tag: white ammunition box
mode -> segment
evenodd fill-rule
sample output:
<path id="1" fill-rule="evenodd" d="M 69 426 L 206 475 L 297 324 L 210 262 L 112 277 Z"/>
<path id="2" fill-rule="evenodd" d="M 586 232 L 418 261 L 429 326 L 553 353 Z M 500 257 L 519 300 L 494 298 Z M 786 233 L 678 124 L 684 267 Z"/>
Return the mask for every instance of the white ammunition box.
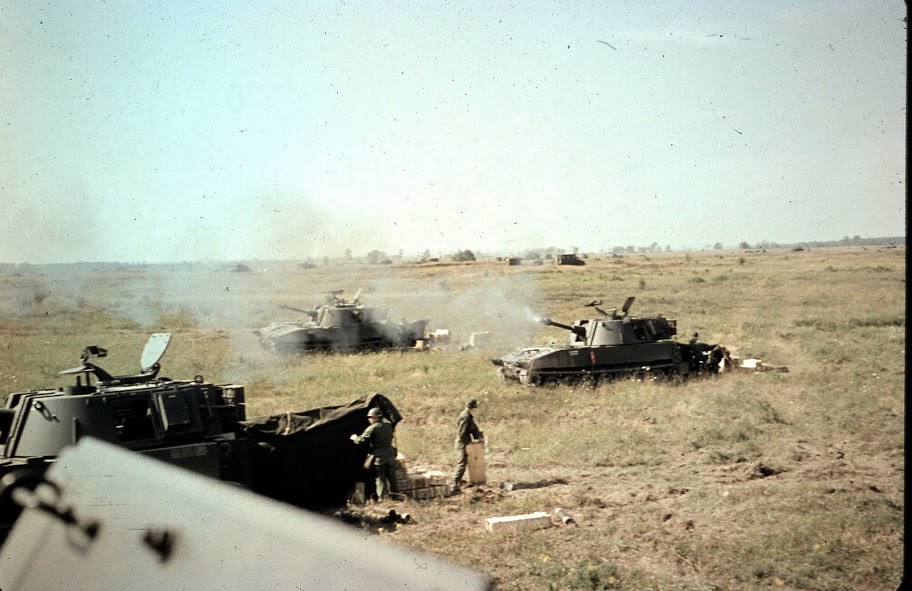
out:
<path id="1" fill-rule="evenodd" d="M 506 529 L 536 529 L 548 527 L 552 526 L 550 515 L 544 512 L 537 512 L 531 514 L 488 518 L 485 522 L 485 529 L 488 531 L 498 531 Z"/>

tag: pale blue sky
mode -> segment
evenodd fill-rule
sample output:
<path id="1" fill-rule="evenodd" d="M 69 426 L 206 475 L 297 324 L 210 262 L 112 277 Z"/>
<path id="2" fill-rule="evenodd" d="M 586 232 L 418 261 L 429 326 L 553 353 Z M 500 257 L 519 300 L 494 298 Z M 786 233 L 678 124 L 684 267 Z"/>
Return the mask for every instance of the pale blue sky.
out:
<path id="1" fill-rule="evenodd" d="M 0 7 L 0 262 L 243 260 L 339 256 L 346 250 L 445 254 L 461 249 L 509 252 L 547 246 L 595 251 L 619 245 L 670 244 L 672 249 L 763 240 L 787 242 L 905 234 L 906 8 L 903 2 L 609 2 L 438 3 L 434 2 L 54 2 L 5 2 Z"/>

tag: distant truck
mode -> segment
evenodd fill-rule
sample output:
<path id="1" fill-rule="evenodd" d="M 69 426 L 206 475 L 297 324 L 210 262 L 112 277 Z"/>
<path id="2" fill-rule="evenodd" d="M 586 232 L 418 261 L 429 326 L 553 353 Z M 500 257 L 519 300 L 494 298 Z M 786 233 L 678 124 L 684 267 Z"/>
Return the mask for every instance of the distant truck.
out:
<path id="1" fill-rule="evenodd" d="M 585 265 L 585 261 L 584 261 L 575 254 L 559 254 L 556 258 L 556 264 L 561 265 Z"/>

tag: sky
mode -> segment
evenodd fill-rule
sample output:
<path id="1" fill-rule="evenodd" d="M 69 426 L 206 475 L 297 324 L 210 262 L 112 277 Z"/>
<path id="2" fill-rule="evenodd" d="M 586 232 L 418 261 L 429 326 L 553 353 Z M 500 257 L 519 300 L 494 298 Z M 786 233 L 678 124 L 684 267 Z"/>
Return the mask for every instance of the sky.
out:
<path id="1" fill-rule="evenodd" d="M 415 257 L 427 250 L 442 257 L 461 249 L 508 254 L 547 247 L 595 252 L 625 245 L 698 248 L 717 243 L 837 240 L 845 236 L 906 236 L 906 5 L 899 1 L 507 2 L 264 2 L 37 1 L 0 3 L 0 262 L 33 264 L 82 261 L 163 262 L 298 259 L 363 255 L 372 250 Z"/>

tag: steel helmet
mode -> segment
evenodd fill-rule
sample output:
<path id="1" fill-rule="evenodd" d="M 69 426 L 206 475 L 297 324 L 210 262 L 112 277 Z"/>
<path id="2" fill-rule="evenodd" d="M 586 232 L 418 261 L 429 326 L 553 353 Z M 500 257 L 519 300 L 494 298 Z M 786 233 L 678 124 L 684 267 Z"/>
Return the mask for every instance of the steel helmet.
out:
<path id="1" fill-rule="evenodd" d="M 379 408 L 375 407 L 373 407 L 368 411 L 367 416 L 370 417 L 375 417 L 379 418 L 383 416 L 382 412 Z"/>

